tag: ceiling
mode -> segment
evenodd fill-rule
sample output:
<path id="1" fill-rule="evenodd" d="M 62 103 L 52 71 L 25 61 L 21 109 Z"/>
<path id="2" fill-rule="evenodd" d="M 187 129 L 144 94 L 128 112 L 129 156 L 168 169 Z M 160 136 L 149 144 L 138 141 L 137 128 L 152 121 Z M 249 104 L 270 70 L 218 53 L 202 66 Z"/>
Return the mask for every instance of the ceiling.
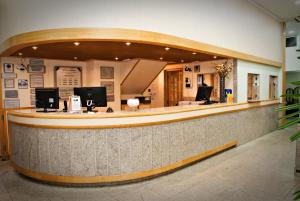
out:
<path id="1" fill-rule="evenodd" d="M 294 20 L 294 18 L 300 15 L 300 0 L 248 0 L 257 6 L 261 8 L 274 17 L 278 20 L 287 22 L 288 21 Z"/>
<path id="2" fill-rule="evenodd" d="M 39 47 L 35 50 L 31 47 L 26 47 L 15 52 L 10 56 L 20 56 L 19 54 L 21 53 L 23 57 L 44 58 L 53 59 L 72 60 L 76 60 L 83 61 L 92 59 L 101 60 L 116 60 L 120 61 L 128 59 L 139 58 L 158 60 L 161 60 L 174 63 L 186 62 L 201 61 L 205 61 L 214 60 L 214 55 L 211 55 L 197 52 L 197 54 L 193 54 L 193 52 L 174 48 L 171 48 L 167 51 L 164 46 L 160 46 L 145 44 L 133 43 L 128 46 L 123 42 L 94 41 L 78 41 L 81 43 L 77 46 L 72 42 L 61 42 L 45 44 L 41 44 L 36 47 Z M 224 57 L 218 57 L 218 59 L 224 59 Z"/>

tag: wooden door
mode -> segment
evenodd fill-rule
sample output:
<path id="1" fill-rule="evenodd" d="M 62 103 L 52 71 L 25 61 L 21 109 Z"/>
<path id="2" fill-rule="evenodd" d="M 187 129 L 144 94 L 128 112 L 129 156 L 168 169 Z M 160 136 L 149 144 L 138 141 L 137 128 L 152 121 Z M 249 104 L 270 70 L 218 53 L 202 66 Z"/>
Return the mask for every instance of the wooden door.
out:
<path id="1" fill-rule="evenodd" d="M 165 106 L 174 106 L 178 105 L 178 102 L 182 100 L 183 92 L 183 73 L 182 69 L 179 70 L 165 71 Z"/>

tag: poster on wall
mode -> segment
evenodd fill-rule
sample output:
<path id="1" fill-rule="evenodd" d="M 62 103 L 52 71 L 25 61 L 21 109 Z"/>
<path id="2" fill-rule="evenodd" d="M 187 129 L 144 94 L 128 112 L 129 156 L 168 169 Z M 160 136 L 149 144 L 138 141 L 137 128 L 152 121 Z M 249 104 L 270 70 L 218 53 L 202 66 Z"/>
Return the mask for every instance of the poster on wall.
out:
<path id="1" fill-rule="evenodd" d="M 114 81 L 103 81 L 99 84 L 103 87 L 106 87 L 107 99 L 108 102 L 114 102 Z"/>
<path id="2" fill-rule="evenodd" d="M 108 95 L 107 93 L 107 102 L 114 102 L 114 94 Z"/>
<path id="3" fill-rule="evenodd" d="M 14 100 L 8 99 L 9 100 L 5 99 L 4 100 L 4 107 L 7 108 L 19 108 L 20 106 L 20 100 L 18 99 L 12 99 Z"/>
<path id="4" fill-rule="evenodd" d="M 15 86 L 14 87 L 15 80 L 13 79 L 4 79 L 4 88 L 14 88 Z"/>
<path id="5" fill-rule="evenodd" d="M 18 90 L 5 90 L 5 98 L 18 98 Z"/>
<path id="6" fill-rule="evenodd" d="M 65 100 L 68 99 L 69 96 L 73 95 L 73 88 L 76 87 L 81 87 L 82 85 L 82 71 L 81 67 L 58 66 L 57 66 L 55 69 L 55 81 L 56 87 L 60 88 L 59 89 L 59 92 L 60 98 Z"/>
<path id="7" fill-rule="evenodd" d="M 18 88 L 21 89 L 27 89 L 28 87 L 28 80 L 26 79 L 18 79 Z"/>
<path id="8" fill-rule="evenodd" d="M 106 87 L 106 93 L 109 94 L 113 94 L 114 92 L 114 81 L 103 81 L 99 84 L 103 87 Z"/>
<path id="9" fill-rule="evenodd" d="M 100 78 L 103 79 L 114 79 L 114 67 L 110 67 L 100 66 Z"/>
<path id="10" fill-rule="evenodd" d="M 30 88 L 43 88 L 44 86 L 44 79 L 43 74 L 30 74 Z"/>

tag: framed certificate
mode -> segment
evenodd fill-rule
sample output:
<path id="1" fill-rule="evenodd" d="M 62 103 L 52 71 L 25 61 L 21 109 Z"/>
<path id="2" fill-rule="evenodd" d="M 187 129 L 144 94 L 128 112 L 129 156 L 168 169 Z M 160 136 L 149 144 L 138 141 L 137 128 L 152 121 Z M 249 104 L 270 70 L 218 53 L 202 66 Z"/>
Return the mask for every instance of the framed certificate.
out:
<path id="1" fill-rule="evenodd" d="M 4 79 L 4 88 L 14 88 L 15 86 L 15 79 Z"/>

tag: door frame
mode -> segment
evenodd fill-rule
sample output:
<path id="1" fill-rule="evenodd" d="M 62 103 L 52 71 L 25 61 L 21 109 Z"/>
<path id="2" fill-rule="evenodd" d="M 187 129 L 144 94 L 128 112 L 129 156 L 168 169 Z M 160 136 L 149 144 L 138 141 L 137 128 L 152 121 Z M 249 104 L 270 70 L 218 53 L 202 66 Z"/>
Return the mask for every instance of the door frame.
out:
<path id="1" fill-rule="evenodd" d="M 168 107 L 169 106 L 168 103 L 168 86 L 167 77 L 167 73 L 173 71 L 181 71 L 182 73 L 182 77 L 183 75 L 183 69 L 181 68 L 174 68 L 170 69 L 164 70 L 164 94 L 165 92 L 164 99 L 164 107 Z M 181 96 L 183 97 L 183 76 L 182 78 L 182 84 L 181 82 L 182 88 L 182 92 Z"/>

